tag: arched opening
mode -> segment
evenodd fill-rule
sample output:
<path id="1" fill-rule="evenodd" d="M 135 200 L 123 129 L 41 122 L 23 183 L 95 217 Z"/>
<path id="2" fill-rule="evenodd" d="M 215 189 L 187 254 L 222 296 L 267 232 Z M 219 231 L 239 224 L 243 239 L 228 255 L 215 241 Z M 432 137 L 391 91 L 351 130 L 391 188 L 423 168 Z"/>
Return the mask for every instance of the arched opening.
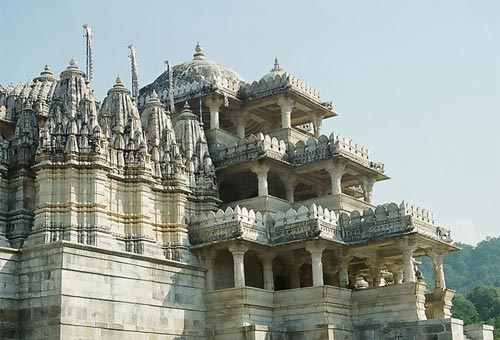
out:
<path id="1" fill-rule="evenodd" d="M 214 281 L 214 290 L 221 289 L 230 288 L 234 287 L 234 271 L 233 258 L 231 253 L 226 249 L 217 251 L 214 260 L 214 273 L 213 277 Z"/>
<path id="2" fill-rule="evenodd" d="M 274 283 L 275 291 L 290 289 L 290 281 L 289 272 L 287 267 L 286 262 L 282 257 L 277 257 L 273 262 Z"/>
<path id="3" fill-rule="evenodd" d="M 300 283 L 300 287 L 309 287 L 313 286 L 312 268 L 311 264 L 304 264 L 300 267 L 299 271 Z"/>
<path id="4" fill-rule="evenodd" d="M 245 275 L 245 285 L 248 286 L 258 288 L 264 288 L 263 273 L 263 267 L 262 262 L 258 256 L 252 251 L 248 251 L 245 255 L 244 259 Z"/>
<path id="5" fill-rule="evenodd" d="M 364 195 L 361 187 L 359 178 L 358 178 L 351 174 L 347 173 L 342 176 L 341 183 L 342 193 L 358 199 L 363 199 Z"/>
<path id="6" fill-rule="evenodd" d="M 318 196 L 315 191 L 313 186 L 302 183 L 298 183 L 298 184 L 295 188 L 294 197 L 294 201 L 297 202 L 303 201 L 314 198 Z"/>
<path id="7" fill-rule="evenodd" d="M 258 187 L 257 178 L 255 174 L 250 171 L 245 171 L 237 174 L 227 175 L 224 179 L 219 185 L 219 196 L 223 203 L 224 204 L 258 196 Z"/>
<path id="8" fill-rule="evenodd" d="M 279 175 L 270 171 L 269 171 L 267 180 L 268 182 L 268 189 L 269 195 L 283 199 L 286 199 L 286 190 L 282 180 L 281 179 Z"/>

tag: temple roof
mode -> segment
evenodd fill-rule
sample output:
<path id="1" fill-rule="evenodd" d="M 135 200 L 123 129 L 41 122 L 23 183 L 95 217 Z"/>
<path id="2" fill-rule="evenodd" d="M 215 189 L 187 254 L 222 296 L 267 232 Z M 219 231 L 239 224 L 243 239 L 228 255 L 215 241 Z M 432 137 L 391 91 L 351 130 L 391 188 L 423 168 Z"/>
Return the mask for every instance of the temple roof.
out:
<path id="1" fill-rule="evenodd" d="M 183 100 L 186 95 L 199 93 L 219 89 L 230 95 L 235 96 L 240 87 L 246 83 L 244 79 L 238 73 L 223 65 L 207 59 L 204 53 L 202 46 L 198 42 L 193 55 L 193 59 L 174 66 L 173 67 L 173 85 L 175 102 Z M 151 94 L 153 88 L 157 92 L 162 101 L 165 102 L 168 95 L 170 83 L 170 73 L 167 69 L 152 83 L 144 87 L 140 91 L 140 102 L 146 103 L 145 97 Z"/>

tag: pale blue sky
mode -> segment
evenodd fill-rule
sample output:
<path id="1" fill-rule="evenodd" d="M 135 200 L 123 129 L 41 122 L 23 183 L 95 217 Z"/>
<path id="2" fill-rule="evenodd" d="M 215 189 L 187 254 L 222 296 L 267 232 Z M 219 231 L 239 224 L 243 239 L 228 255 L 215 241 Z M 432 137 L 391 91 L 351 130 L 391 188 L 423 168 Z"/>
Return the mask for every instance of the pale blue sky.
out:
<path id="1" fill-rule="evenodd" d="M 238 72 L 248 81 L 257 80 L 272 67 L 274 57 L 278 56 L 285 69 L 321 91 L 324 100 L 332 100 L 339 116 L 326 122 L 325 132 L 339 132 L 369 147 L 373 158 L 384 163 L 392 180 L 375 185 L 374 199 L 379 203 L 406 200 L 433 211 L 439 223 L 451 228 L 455 240 L 472 244 L 487 236 L 500 236 L 500 105 L 500 2 L 496 0 L 468 1 L 460 0 L 296 1 L 23 1 L 0 0 L 0 84 L 23 82 L 37 76 L 47 62 L 58 75 L 74 55 L 84 69 L 85 51 L 82 24 L 89 23 L 94 29 L 94 90 L 101 100 L 119 73 L 130 84 L 130 68 L 127 45 L 132 43 L 137 47 L 141 86 L 151 82 L 164 70 L 163 60 L 169 59 L 175 64 L 191 59 L 196 41 L 202 42 L 208 58 L 226 65 Z"/>

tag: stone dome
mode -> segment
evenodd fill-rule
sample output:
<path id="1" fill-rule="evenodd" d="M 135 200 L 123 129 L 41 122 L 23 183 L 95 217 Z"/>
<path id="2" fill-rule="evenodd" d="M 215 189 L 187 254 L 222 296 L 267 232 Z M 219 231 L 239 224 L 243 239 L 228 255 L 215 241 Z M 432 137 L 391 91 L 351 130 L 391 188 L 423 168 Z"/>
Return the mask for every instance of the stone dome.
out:
<path id="1" fill-rule="evenodd" d="M 270 72 L 265 75 L 260 79 L 266 81 L 273 79 L 277 76 L 279 75 L 280 76 L 284 75 L 286 73 L 284 69 L 280 66 L 278 58 L 276 57 L 274 61 L 274 65 Z"/>
<path id="2" fill-rule="evenodd" d="M 216 88 L 240 87 L 246 83 L 242 76 L 236 72 L 225 66 L 210 60 L 206 59 L 202 46 L 198 42 L 193 55 L 193 59 L 177 65 L 173 66 L 173 89 L 186 88 L 195 84 L 199 86 L 210 86 Z M 168 70 L 163 73 L 152 83 L 144 87 L 140 90 L 140 94 L 145 96 L 150 95 L 153 89 L 157 92 L 161 99 L 165 100 L 163 93 L 168 92 L 169 88 L 169 72 Z"/>
<path id="3" fill-rule="evenodd" d="M 206 59 L 202 46 L 197 44 L 192 60 L 183 63 L 173 67 L 174 75 L 174 82 L 175 86 L 180 86 L 191 83 L 195 81 L 201 83 L 203 82 L 212 83 L 216 80 L 223 78 L 241 83 L 245 83 L 245 81 L 239 74 L 225 66 Z"/>

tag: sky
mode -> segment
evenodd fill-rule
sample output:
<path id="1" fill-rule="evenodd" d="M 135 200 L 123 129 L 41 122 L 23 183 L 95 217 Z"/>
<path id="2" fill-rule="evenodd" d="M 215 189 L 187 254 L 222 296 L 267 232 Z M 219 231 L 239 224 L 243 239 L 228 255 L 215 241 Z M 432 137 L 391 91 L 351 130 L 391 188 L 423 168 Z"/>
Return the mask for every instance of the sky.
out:
<path id="1" fill-rule="evenodd" d="M 37 76 L 47 63 L 57 76 L 75 56 L 81 68 L 85 69 L 85 42 L 82 25 L 91 24 L 94 34 L 94 78 L 92 85 L 98 98 L 103 99 L 119 74 L 130 85 L 129 43 L 137 47 L 141 86 L 151 83 L 165 69 L 164 60 L 177 64 L 191 59 L 197 41 L 203 45 L 207 58 L 230 67 L 249 81 L 258 80 L 272 68 L 274 57 L 278 56 L 284 69 L 320 91 L 324 101 L 333 101 L 334 111 L 340 115 L 325 122 L 323 131 L 340 133 L 369 148 L 373 159 L 385 163 L 386 172 L 392 179 L 374 185 L 374 201 L 378 203 L 409 201 L 434 212 L 437 224 L 451 228 L 454 241 L 475 244 L 488 236 L 500 237 L 500 65 L 500 2 L 496 0 L 440 0 L 403 1 L 399 0 L 309 1 L 150 1 L 37 0 L 25 1 L 0 0 L 1 15 L 0 26 L 0 84 L 25 82 Z"/>

